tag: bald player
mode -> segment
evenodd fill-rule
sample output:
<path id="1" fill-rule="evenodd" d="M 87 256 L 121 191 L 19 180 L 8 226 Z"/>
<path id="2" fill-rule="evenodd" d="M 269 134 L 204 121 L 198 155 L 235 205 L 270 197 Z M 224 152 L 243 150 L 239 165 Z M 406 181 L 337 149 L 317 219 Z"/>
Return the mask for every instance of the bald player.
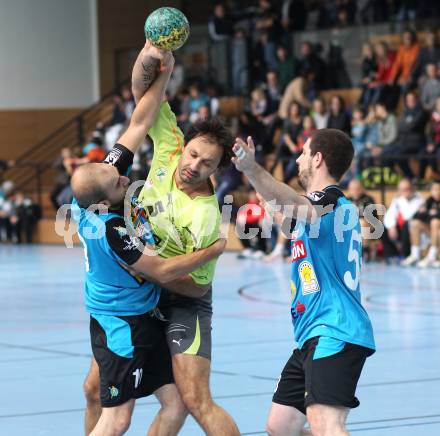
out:
<path id="1" fill-rule="evenodd" d="M 150 48 L 151 53 L 162 59 L 162 71 L 137 105 L 128 128 L 108 155 L 103 163 L 88 164 L 79 168 L 72 177 L 72 188 L 74 193 L 73 214 L 78 222 L 78 233 L 84 248 L 86 267 L 85 297 L 87 310 L 90 314 L 90 331 L 94 362 L 91 370 L 99 376 L 95 381 L 99 387 L 96 391 L 100 396 L 98 420 L 86 416 L 86 433 L 94 435 L 121 435 L 128 429 L 135 400 L 153 393 L 158 397 L 162 407 L 149 430 L 150 435 L 176 435 L 186 416 L 186 411 L 173 384 L 171 361 L 164 333 L 164 322 L 157 317 L 155 310 L 161 290 L 154 282 L 167 285 L 168 289 L 190 297 L 202 296 L 209 288 L 211 284 L 197 285 L 186 274 L 219 256 L 224 248 L 224 241 L 218 241 L 206 248 L 166 260 L 156 254 L 154 236 L 146 223 L 144 238 L 148 244 L 144 247 L 138 238 L 131 233 L 123 218 L 123 206 L 129 184 L 126 174 L 132 163 L 134 153 L 145 138 L 146 133 L 153 123 L 172 70 L 174 62 L 171 53 L 162 53 Z"/>

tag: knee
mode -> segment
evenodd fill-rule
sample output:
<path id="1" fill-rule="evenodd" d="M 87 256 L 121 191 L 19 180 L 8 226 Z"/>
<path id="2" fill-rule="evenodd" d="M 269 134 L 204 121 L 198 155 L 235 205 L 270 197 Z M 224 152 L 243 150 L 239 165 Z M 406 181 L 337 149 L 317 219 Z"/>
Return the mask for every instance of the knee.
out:
<path id="1" fill-rule="evenodd" d="M 212 400 L 210 395 L 194 386 L 193 389 L 186 389 L 185 392 L 181 392 L 182 399 L 184 404 L 187 409 L 192 415 L 196 417 L 205 415 L 206 413 L 212 405 Z"/>
<path id="2" fill-rule="evenodd" d="M 176 397 L 161 404 L 161 412 L 166 418 L 168 422 L 173 422 L 176 426 L 184 422 L 188 414 L 188 410 L 185 405 L 180 399 L 180 397 Z"/>
<path id="3" fill-rule="evenodd" d="M 114 434 L 120 436 L 118 435 L 123 435 L 129 429 L 131 422 L 131 417 L 127 416 L 119 416 L 117 417 L 116 417 L 112 425 L 112 426 L 114 430 Z"/>
<path id="4" fill-rule="evenodd" d="M 270 416 L 266 424 L 266 431 L 269 436 L 276 436 L 289 434 L 296 435 L 301 433 L 301 431 L 304 427 L 304 420 L 297 418 L 290 417 L 287 423 L 284 419 L 284 422 L 279 420 Z"/>
<path id="5" fill-rule="evenodd" d="M 95 404 L 100 402 L 100 392 L 99 379 L 95 380 L 95 379 L 89 376 L 88 376 L 84 382 L 83 387 L 84 393 L 87 403 L 91 404 L 91 403 Z"/>

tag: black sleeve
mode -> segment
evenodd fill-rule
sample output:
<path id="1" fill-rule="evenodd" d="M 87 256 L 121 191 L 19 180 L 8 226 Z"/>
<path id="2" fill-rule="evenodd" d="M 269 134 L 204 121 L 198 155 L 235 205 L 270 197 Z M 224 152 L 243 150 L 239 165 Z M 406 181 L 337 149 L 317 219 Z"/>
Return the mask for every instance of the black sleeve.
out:
<path id="1" fill-rule="evenodd" d="M 128 149 L 124 146 L 117 143 L 107 155 L 103 162 L 116 167 L 120 175 L 128 175 L 131 169 L 133 162 L 134 154 Z"/>
<path id="2" fill-rule="evenodd" d="M 132 265 L 142 256 L 143 248 L 144 248 L 139 238 L 130 235 L 127 230 L 124 220 L 121 216 L 117 218 L 113 218 L 106 222 L 106 238 L 112 250 L 128 265 Z"/>
<path id="3" fill-rule="evenodd" d="M 335 188 L 336 189 L 327 189 L 324 191 L 315 191 L 307 194 L 306 197 L 313 205 L 325 206 L 332 205 L 335 207 L 339 197 L 343 196 L 342 192 Z"/>

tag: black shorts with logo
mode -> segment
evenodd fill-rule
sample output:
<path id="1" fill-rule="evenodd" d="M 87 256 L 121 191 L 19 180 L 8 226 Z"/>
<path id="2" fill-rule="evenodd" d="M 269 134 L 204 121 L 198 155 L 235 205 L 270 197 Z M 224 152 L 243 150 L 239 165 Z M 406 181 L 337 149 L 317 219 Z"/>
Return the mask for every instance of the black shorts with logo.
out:
<path id="1" fill-rule="evenodd" d="M 355 395 L 357 384 L 366 359 L 374 351 L 367 348 L 346 342 L 342 351 L 327 357 L 313 360 L 314 353 L 320 337 L 315 337 L 307 341 L 301 349 L 295 349 L 292 355 L 286 364 L 282 372 L 272 402 L 293 407 L 305 414 L 308 406 L 314 404 L 319 404 L 352 408 L 359 406 L 359 402 Z"/>
<path id="2" fill-rule="evenodd" d="M 160 311 L 168 322 L 166 334 L 168 345 L 171 355 L 181 354 L 192 355 L 211 359 L 211 354 L 212 342 L 211 338 L 212 322 L 212 287 L 202 298 L 190 298 L 178 295 L 164 289 L 162 291 L 158 306 Z"/>
<path id="3" fill-rule="evenodd" d="M 92 315 L 90 319 L 90 326 L 91 342 L 93 353 L 99 367 L 100 377 L 100 397 L 102 407 L 112 407 L 120 405 L 131 399 L 141 398 L 149 395 L 162 386 L 173 382 L 171 359 L 165 335 L 166 324 L 147 312 L 147 314 L 132 316 L 120 316 Z"/>

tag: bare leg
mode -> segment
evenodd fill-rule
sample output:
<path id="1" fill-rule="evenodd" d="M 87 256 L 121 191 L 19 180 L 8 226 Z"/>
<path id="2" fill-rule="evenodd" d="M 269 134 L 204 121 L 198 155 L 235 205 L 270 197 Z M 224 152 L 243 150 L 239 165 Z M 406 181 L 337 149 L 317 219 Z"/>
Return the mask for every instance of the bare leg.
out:
<path id="1" fill-rule="evenodd" d="M 208 436 L 239 436 L 240 434 L 236 424 L 227 412 L 214 403 L 211 397 L 209 386 L 210 366 L 210 361 L 203 357 L 184 354 L 177 354 L 172 357 L 173 365 L 173 371 L 176 384 L 186 407 Z"/>
<path id="2" fill-rule="evenodd" d="M 276 403 L 272 403 L 266 427 L 266 431 L 269 436 L 310 436 L 313 434 L 304 428 L 306 421 L 306 416 L 298 410 L 296 408 Z"/>
<path id="3" fill-rule="evenodd" d="M 313 436 L 350 436 L 346 428 L 346 420 L 350 409 L 343 407 L 337 407 L 319 404 L 314 404 L 307 407 L 307 417 Z"/>
<path id="4" fill-rule="evenodd" d="M 85 435 L 88 436 L 96 426 L 102 411 L 100 401 L 100 387 L 99 368 L 95 359 L 92 357 L 91 367 L 84 382 L 84 390 L 86 401 L 85 424 Z"/>
<path id="5" fill-rule="evenodd" d="M 175 384 L 169 384 L 163 386 L 154 392 L 161 405 L 161 407 L 149 429 L 147 435 L 150 436 L 172 436 L 177 435 L 185 420 L 188 412 L 183 403 Z"/>
<path id="6" fill-rule="evenodd" d="M 440 244 L 440 219 L 432 219 L 430 225 L 431 246 L 435 247 L 439 250 Z"/>
<path id="7" fill-rule="evenodd" d="M 129 427 L 134 406 L 136 400 L 130 400 L 121 405 L 108 408 L 103 408 L 101 415 L 96 426 L 90 436 L 118 436 L 122 435 L 127 431 Z"/>

